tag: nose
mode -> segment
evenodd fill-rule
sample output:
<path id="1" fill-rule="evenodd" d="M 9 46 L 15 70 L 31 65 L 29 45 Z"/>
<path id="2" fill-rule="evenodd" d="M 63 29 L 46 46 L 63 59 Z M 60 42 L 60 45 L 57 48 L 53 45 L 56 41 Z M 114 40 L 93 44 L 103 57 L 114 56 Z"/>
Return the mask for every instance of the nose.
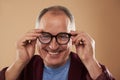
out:
<path id="1" fill-rule="evenodd" d="M 59 44 L 57 43 L 55 38 L 53 38 L 49 45 L 49 48 L 52 50 L 57 50 L 59 46 Z"/>

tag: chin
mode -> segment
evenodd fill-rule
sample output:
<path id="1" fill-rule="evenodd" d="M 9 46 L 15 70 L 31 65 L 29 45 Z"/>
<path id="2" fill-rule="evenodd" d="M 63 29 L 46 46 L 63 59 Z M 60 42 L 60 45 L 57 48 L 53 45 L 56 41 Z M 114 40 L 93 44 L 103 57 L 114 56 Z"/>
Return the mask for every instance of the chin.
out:
<path id="1" fill-rule="evenodd" d="M 64 65 L 67 60 L 67 57 L 60 55 L 62 56 L 56 57 L 58 58 L 53 58 L 49 57 L 48 59 L 48 56 L 45 60 L 44 58 L 44 62 L 47 66 L 52 67 L 58 67 L 62 65 Z"/>

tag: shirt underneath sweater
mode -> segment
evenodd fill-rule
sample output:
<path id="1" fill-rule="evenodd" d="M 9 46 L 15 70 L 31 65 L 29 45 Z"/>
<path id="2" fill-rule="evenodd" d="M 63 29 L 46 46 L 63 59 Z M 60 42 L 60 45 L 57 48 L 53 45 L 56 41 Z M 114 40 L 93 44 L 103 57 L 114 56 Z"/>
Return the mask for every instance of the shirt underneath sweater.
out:
<path id="1" fill-rule="evenodd" d="M 63 65 L 57 68 L 53 68 L 46 66 L 44 66 L 43 75 L 43 80 L 68 80 L 68 73 L 70 65 L 70 59 L 68 59 L 66 63 Z"/>

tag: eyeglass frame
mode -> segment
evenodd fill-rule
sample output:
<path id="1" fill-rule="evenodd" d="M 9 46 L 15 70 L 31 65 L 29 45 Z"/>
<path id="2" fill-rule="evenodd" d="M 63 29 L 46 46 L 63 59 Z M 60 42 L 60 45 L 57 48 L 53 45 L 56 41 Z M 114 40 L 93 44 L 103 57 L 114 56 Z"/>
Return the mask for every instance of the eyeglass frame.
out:
<path id="1" fill-rule="evenodd" d="M 52 40 L 55 36 L 56 42 L 60 45 L 66 45 L 70 40 L 70 36 L 71 38 L 72 34 L 64 32 L 61 32 L 55 35 L 50 34 L 52 33 L 46 32 L 42 32 L 40 33 L 45 33 L 50 35 L 51 37 L 50 41 L 47 43 L 42 42 L 39 38 L 38 36 L 38 40 L 43 44 L 49 44 Z M 64 44 L 60 44 L 57 38 L 58 34 L 59 36 L 61 34 L 67 34 L 69 38 L 68 37 L 68 41 Z"/>

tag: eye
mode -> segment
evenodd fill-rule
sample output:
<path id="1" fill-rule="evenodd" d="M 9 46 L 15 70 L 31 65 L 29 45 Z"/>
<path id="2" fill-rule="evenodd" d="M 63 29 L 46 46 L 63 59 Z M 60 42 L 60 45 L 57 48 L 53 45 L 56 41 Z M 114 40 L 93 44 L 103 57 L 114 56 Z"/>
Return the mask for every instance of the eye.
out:
<path id="1" fill-rule="evenodd" d="M 42 35 L 41 38 L 44 39 L 49 39 L 51 37 L 48 35 Z"/>
<path id="2" fill-rule="evenodd" d="M 70 35 L 64 34 L 59 34 L 57 38 L 61 40 L 68 40 L 69 36 Z"/>
<path id="3" fill-rule="evenodd" d="M 51 39 L 51 35 L 50 35 L 46 33 L 42 33 L 40 36 L 40 39 L 45 40 Z"/>

